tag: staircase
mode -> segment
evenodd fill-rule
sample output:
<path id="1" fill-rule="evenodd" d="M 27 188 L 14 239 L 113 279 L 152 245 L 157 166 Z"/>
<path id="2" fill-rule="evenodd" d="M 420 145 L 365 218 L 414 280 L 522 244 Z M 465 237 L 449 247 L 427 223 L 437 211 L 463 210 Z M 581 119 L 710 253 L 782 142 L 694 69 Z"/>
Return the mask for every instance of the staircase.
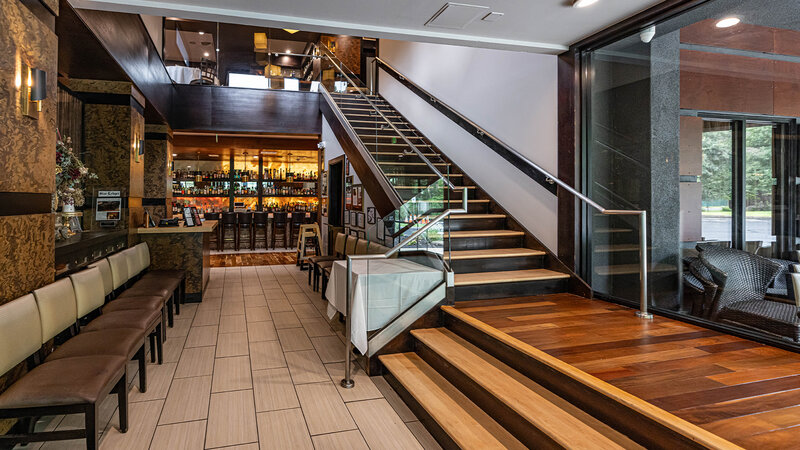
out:
<path id="1" fill-rule="evenodd" d="M 455 300 L 459 301 L 566 292 L 572 275 L 542 244 L 526 231 L 434 145 L 381 96 L 369 95 L 369 103 L 362 95 L 335 93 L 332 97 L 359 138 L 403 201 L 410 200 L 440 178 L 427 164 L 403 139 L 407 139 L 457 188 L 448 192 L 441 209 L 461 207 L 462 188 L 466 188 L 468 199 L 467 213 L 451 215 L 445 222 L 445 260 L 449 261 L 455 276 Z M 385 118 L 376 113 L 370 102 L 378 108 Z"/>

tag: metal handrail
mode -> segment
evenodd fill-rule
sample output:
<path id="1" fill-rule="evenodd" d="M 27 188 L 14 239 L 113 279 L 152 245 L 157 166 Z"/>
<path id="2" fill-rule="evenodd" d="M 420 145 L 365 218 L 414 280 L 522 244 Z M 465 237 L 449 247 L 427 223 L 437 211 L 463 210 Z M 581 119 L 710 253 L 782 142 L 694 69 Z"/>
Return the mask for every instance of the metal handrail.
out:
<path id="1" fill-rule="evenodd" d="M 333 53 L 329 50 L 325 44 L 321 44 L 324 49 L 329 53 L 324 55 L 345 78 L 352 86 L 356 87 L 358 92 L 368 103 L 372 108 L 405 142 L 422 160 L 434 173 L 437 177 L 444 181 L 446 185 L 452 189 L 456 188 L 449 179 L 444 176 L 423 154 L 380 110 L 358 86 L 332 57 Z"/>
<path id="2" fill-rule="evenodd" d="M 547 182 L 556 184 L 564 190 L 601 213 L 605 215 L 639 215 L 640 223 L 639 243 L 640 247 L 640 310 L 636 313 L 640 318 L 651 319 L 653 315 L 648 312 L 648 302 L 647 241 L 647 212 L 643 210 L 613 210 L 605 208 L 523 155 L 486 130 L 445 103 L 412 81 L 397 69 L 377 56 L 375 60 L 397 73 L 404 82 L 414 86 L 414 88 L 430 98 L 430 100 L 444 107 L 448 112 L 476 129 L 479 135 L 495 141 L 505 147 L 508 151 L 545 177 Z"/>
<path id="3" fill-rule="evenodd" d="M 354 387 L 351 371 L 352 345 L 352 325 L 351 321 L 352 315 L 352 260 L 387 259 L 412 242 L 418 239 L 422 234 L 452 214 L 459 214 L 468 212 L 468 202 L 467 189 L 462 187 L 462 209 L 448 209 L 417 230 L 401 242 L 384 253 L 380 254 L 346 255 L 346 288 L 345 292 L 346 298 L 346 304 L 345 308 L 347 312 L 345 322 L 346 346 L 345 363 L 345 376 L 340 383 L 343 388 L 350 388 Z"/>

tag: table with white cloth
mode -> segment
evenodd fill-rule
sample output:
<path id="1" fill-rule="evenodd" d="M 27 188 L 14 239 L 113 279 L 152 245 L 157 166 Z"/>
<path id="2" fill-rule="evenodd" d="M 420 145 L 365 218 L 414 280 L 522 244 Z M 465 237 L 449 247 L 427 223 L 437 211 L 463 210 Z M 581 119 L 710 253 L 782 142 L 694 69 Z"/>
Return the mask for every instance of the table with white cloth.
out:
<path id="1" fill-rule="evenodd" d="M 197 80 L 201 78 L 201 68 L 181 66 L 167 66 L 166 68 L 169 75 L 175 83 L 182 84 L 190 84 L 192 80 Z"/>
<path id="2" fill-rule="evenodd" d="M 443 271 L 403 259 L 352 260 L 353 316 L 351 322 L 351 339 L 354 346 L 364 355 L 367 350 L 367 333 L 381 328 L 443 281 Z M 332 267 L 331 275 L 325 293 L 329 303 L 327 311 L 331 319 L 338 311 L 346 315 L 346 261 L 335 261 Z"/>

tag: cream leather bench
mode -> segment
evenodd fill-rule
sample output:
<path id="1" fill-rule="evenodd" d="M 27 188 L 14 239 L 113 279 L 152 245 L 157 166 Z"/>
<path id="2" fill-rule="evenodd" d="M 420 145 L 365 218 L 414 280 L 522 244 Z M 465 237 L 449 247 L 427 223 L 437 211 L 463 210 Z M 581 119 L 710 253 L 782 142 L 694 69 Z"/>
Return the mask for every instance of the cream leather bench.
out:
<path id="1" fill-rule="evenodd" d="M 139 256 L 142 274 L 141 277 L 143 280 L 154 279 L 161 279 L 174 280 L 178 282 L 178 286 L 175 301 L 175 308 L 176 314 L 180 314 L 180 305 L 185 303 L 185 294 L 186 272 L 181 269 L 150 269 L 151 259 L 148 243 L 139 243 L 134 248 Z"/>
<path id="2" fill-rule="evenodd" d="M 136 276 L 140 273 L 139 264 L 139 259 L 132 249 L 128 249 L 111 255 L 107 259 L 111 269 L 113 291 L 112 296 L 116 298 L 131 298 L 160 297 L 165 307 L 169 326 L 173 326 L 173 314 L 174 290 L 171 283 L 167 283 L 160 280 L 135 281 Z"/>
<path id="3" fill-rule="evenodd" d="M 20 443 L 76 439 L 85 438 L 87 450 L 97 450 L 99 440 L 99 407 L 103 400 L 113 392 L 118 398 L 120 431 L 124 433 L 128 427 L 128 409 L 126 375 L 127 357 L 114 355 L 93 355 L 49 359 L 29 371 L 0 395 L 0 418 L 17 418 L 26 419 L 39 416 L 80 413 L 84 414 L 84 428 L 80 429 L 0 435 L 0 445 L 12 445 Z M 0 306 L 0 373 L 5 373 L 40 351 L 43 342 L 48 341 L 61 326 L 71 327 L 74 323 L 76 312 L 74 304 L 65 306 L 51 297 L 53 289 L 38 292 L 45 312 L 41 315 L 35 294 L 29 294 Z"/>

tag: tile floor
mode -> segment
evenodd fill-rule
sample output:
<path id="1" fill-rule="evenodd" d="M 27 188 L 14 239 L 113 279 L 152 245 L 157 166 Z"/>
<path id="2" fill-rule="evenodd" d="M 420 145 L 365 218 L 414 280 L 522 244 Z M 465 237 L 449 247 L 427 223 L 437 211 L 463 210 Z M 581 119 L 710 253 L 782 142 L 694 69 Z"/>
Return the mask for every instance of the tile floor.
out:
<path id="1" fill-rule="evenodd" d="M 338 386 L 344 371 L 343 326 L 337 321 L 329 323 L 325 314 L 326 303 L 307 284 L 307 274 L 293 265 L 213 268 L 204 303 L 185 305 L 167 336 L 164 365 L 150 365 L 148 392 L 139 393 L 135 362 L 129 366 L 130 400 L 129 432 L 119 434 L 115 397 L 103 403 L 101 449 L 318 449 L 435 449 L 440 447 L 382 377 L 369 377 L 356 365 L 355 388 L 347 390 Z M 38 427 L 58 430 L 84 426 L 82 414 L 43 418 Z M 80 440 L 28 445 L 30 449 L 82 449 L 85 443 Z"/>

